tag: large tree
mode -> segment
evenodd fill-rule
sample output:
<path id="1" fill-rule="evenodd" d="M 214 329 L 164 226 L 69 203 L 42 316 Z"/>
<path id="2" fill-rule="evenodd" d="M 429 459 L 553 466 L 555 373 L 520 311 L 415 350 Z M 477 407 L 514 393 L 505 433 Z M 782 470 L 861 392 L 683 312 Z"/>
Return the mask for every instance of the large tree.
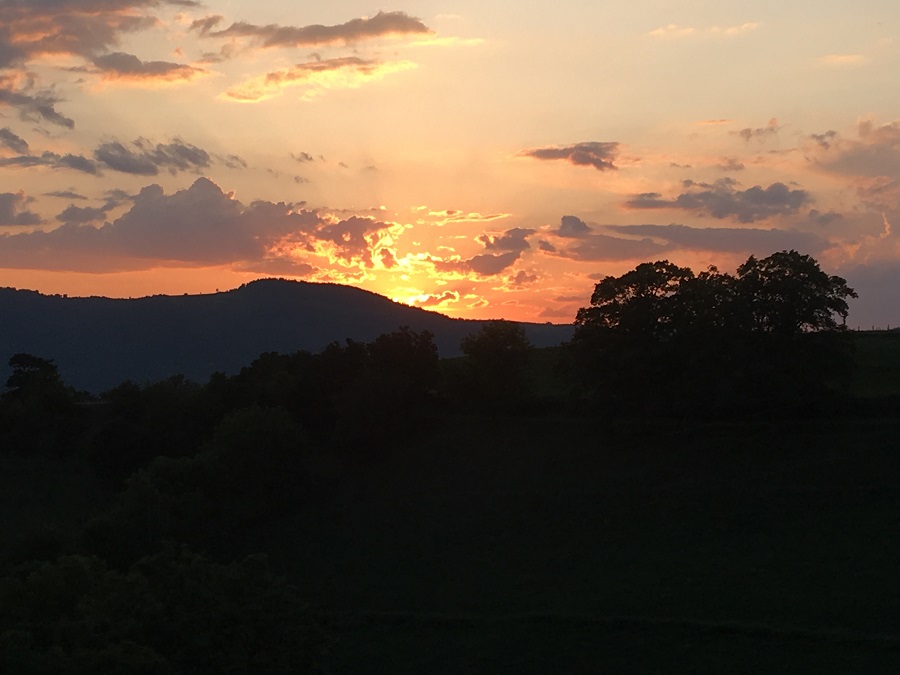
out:
<path id="1" fill-rule="evenodd" d="M 589 307 L 579 310 L 569 356 L 573 371 L 586 390 L 604 402 L 671 410 L 703 409 L 740 405 L 783 404 L 809 399 L 846 382 L 850 363 L 845 342 L 840 336 L 848 311 L 848 299 L 857 296 L 844 279 L 824 273 L 812 257 L 793 251 L 782 251 L 760 260 L 751 256 L 732 277 L 713 268 L 699 274 L 665 261 L 643 264 L 618 277 L 607 276 L 596 285 Z"/>

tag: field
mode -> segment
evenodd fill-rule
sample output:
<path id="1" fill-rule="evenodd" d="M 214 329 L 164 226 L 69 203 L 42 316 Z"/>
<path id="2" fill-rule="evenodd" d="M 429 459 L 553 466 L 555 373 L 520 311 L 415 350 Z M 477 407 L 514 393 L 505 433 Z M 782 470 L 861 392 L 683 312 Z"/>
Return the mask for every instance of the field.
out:
<path id="1" fill-rule="evenodd" d="M 756 416 L 728 421 L 622 420 L 603 415 L 511 415 L 435 414 L 378 449 L 361 444 L 341 451 L 321 449 L 311 459 L 307 479 L 296 487 L 300 505 L 290 515 L 256 524 L 218 543 L 221 558 L 265 551 L 276 571 L 296 585 L 325 625 L 330 640 L 325 672 L 453 673 L 738 672 L 900 672 L 900 416 L 900 333 L 854 333 L 859 374 L 852 387 L 859 402 L 840 415 L 776 420 Z M 79 461 L 1 453 L 0 462 L 1 546 L 40 551 L 42 530 L 73 533 L 114 497 Z M 541 350 L 533 366 L 543 401 L 559 395 L 552 351 Z"/>
<path id="2" fill-rule="evenodd" d="M 255 531 L 247 550 L 267 550 L 279 571 L 292 579 L 329 622 L 334 636 L 329 663 L 332 672 L 596 672 L 602 669 L 660 672 L 685 668 L 754 672 L 769 670 L 863 671 L 900 665 L 900 538 L 900 458 L 895 451 L 900 422 L 840 421 L 634 430 L 582 419 L 487 419 L 451 421 L 397 447 L 388 456 L 356 457 L 310 490 L 310 505 L 301 515 Z"/>

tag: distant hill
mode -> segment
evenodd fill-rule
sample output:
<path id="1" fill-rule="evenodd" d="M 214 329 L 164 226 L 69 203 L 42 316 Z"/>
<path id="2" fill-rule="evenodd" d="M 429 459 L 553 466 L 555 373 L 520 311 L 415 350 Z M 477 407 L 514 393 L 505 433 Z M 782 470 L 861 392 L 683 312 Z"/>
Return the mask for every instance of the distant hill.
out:
<path id="1" fill-rule="evenodd" d="M 442 357 L 458 356 L 461 338 L 480 329 L 483 322 L 457 319 L 397 303 L 377 294 L 348 286 L 270 279 L 264 279 L 227 292 L 203 295 L 157 296 L 136 299 L 82 298 L 44 295 L 33 291 L 0 288 L 0 389 L 8 374 L 6 363 L 14 353 L 25 352 L 55 361 L 66 384 L 97 393 L 129 379 L 141 383 L 155 381 L 180 373 L 202 384 L 215 371 L 233 374 L 264 352 L 321 351 L 327 344 L 349 338 L 364 342 L 405 325 L 416 331 L 432 331 Z M 570 338 L 572 325 L 522 324 L 534 346 L 554 346 Z"/>

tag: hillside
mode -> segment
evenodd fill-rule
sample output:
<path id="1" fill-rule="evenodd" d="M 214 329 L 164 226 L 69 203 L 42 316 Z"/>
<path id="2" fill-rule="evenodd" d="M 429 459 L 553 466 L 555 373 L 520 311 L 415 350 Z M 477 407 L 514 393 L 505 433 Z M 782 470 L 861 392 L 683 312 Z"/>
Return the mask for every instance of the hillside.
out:
<path id="1" fill-rule="evenodd" d="M 137 382 L 154 381 L 179 373 L 202 383 L 215 371 L 232 374 L 264 352 L 319 351 L 332 341 L 354 340 L 367 341 L 405 325 L 416 331 L 432 331 L 442 357 L 457 356 L 461 338 L 479 329 L 482 322 L 454 319 L 436 313 L 396 303 L 380 295 L 347 286 L 269 279 L 256 281 L 230 291 L 205 295 L 155 296 L 136 299 L 78 298 L 44 295 L 30 290 L 0 289 L 0 356 L 3 380 L 8 376 L 4 366 L 11 355 L 22 351 L 55 360 L 65 381 L 79 389 L 98 392 L 130 379 Z M 530 340 L 537 346 L 552 346 L 570 338 L 570 325 L 523 324 Z"/>

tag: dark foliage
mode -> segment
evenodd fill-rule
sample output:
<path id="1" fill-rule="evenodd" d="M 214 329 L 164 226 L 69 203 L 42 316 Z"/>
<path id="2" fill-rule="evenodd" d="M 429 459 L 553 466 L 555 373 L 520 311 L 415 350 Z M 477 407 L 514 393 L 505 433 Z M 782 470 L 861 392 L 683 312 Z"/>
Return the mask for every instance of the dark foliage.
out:
<path id="1" fill-rule="evenodd" d="M 852 366 L 848 343 L 842 331 L 848 310 L 847 299 L 856 295 L 843 279 L 825 274 L 811 257 L 787 250 L 759 260 L 752 257 L 732 276 L 711 268 L 699 275 L 665 261 L 643 264 L 619 277 L 606 277 L 596 287 L 589 306 L 578 311 L 575 335 L 569 348 L 570 370 L 585 392 L 602 404 L 641 413 L 705 415 L 813 405 L 847 388 Z"/>

